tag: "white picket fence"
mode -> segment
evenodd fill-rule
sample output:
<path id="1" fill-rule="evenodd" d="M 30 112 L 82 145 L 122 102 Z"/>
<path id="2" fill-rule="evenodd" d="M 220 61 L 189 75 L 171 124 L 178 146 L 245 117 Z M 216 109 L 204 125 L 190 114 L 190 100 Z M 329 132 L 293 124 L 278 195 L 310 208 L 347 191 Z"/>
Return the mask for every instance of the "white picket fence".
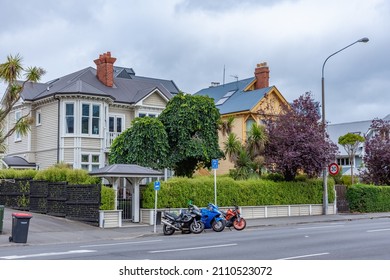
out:
<path id="1" fill-rule="evenodd" d="M 300 204 L 299 205 L 261 206 L 246 206 L 240 207 L 242 217 L 246 219 L 268 218 L 275 217 L 299 216 L 318 215 L 322 215 L 323 204 Z M 141 209 L 140 218 L 140 222 L 145 224 L 154 225 L 154 209 Z M 336 204 L 328 204 L 328 214 L 337 214 Z M 156 209 L 160 212 L 169 211 L 179 213 L 181 209 L 179 208 L 173 208 L 167 209 Z M 220 207 L 220 209 L 225 210 L 233 207 Z"/>

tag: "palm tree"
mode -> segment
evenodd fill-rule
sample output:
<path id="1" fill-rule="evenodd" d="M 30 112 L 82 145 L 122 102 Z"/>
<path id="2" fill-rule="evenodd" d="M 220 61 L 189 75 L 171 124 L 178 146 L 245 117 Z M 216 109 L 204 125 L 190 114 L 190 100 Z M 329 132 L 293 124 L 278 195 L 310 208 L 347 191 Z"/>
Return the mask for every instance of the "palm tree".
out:
<path id="1" fill-rule="evenodd" d="M 45 74 L 45 70 L 39 67 L 29 67 L 25 70 L 22 65 L 22 59 L 19 54 L 15 56 L 8 55 L 5 63 L 0 64 L 0 80 L 8 84 L 7 91 L 4 96 L 2 106 L 0 109 L 0 124 L 3 124 L 6 117 L 11 111 L 20 98 L 20 94 L 23 90 L 26 83 L 29 82 L 37 82 Z M 0 151 L 4 151 L 5 147 L 4 144 L 6 139 L 16 131 L 23 135 L 28 133 L 32 120 L 28 113 L 17 120 L 14 126 L 10 128 L 6 134 L 4 134 L 4 127 L 0 125 Z M 18 80 L 22 77 L 23 71 L 25 79 L 23 82 Z"/>
<path id="2" fill-rule="evenodd" d="M 232 131 L 234 119 L 235 119 L 234 116 L 230 116 L 226 119 L 222 119 L 222 117 L 219 121 L 219 129 L 222 133 L 222 137 L 223 136 L 229 135 Z"/>
<path id="3" fill-rule="evenodd" d="M 236 165 L 237 160 L 239 156 L 239 154 L 242 148 L 241 142 L 240 141 L 234 133 L 229 133 L 228 136 L 227 140 L 223 143 L 224 145 L 224 150 L 225 156 L 228 156 L 231 162 L 232 162 Z"/>
<path id="4" fill-rule="evenodd" d="M 246 146 L 249 152 L 252 156 L 253 157 L 255 157 L 261 154 L 264 150 L 265 144 L 267 143 L 268 139 L 264 126 L 253 123 L 247 137 Z"/>
<path id="5" fill-rule="evenodd" d="M 246 148 L 254 164 L 259 171 L 260 174 L 260 172 L 265 160 L 264 159 L 263 154 L 265 146 L 268 140 L 268 137 L 265 130 L 264 126 L 253 123 L 249 132 L 248 133 L 246 144 Z"/>

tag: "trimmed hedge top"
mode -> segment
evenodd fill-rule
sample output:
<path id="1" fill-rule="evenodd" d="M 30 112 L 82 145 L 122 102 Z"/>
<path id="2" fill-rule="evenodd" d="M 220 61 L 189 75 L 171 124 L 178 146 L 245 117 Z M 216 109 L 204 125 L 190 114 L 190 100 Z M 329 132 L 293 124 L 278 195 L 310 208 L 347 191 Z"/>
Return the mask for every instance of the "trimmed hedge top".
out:
<path id="1" fill-rule="evenodd" d="M 257 179 L 242 181 L 236 181 L 228 177 L 217 177 L 217 202 L 219 206 L 231 206 L 235 204 L 243 206 L 277 205 L 300 204 L 322 204 L 323 191 L 322 180 L 310 180 L 295 182 L 277 182 Z M 210 202 L 214 202 L 214 181 L 213 177 L 198 177 L 190 179 L 179 177 L 175 177 L 165 182 L 161 182 L 161 188 L 158 194 L 158 208 L 182 208 L 187 207 L 189 200 L 200 207 L 204 207 Z M 155 191 L 152 182 L 142 191 L 143 196 L 142 205 L 143 208 L 154 208 L 154 199 Z M 333 202 L 335 198 L 333 188 L 329 187 L 328 192 L 329 201 Z M 329 180 L 329 186 L 334 184 L 333 180 Z"/>

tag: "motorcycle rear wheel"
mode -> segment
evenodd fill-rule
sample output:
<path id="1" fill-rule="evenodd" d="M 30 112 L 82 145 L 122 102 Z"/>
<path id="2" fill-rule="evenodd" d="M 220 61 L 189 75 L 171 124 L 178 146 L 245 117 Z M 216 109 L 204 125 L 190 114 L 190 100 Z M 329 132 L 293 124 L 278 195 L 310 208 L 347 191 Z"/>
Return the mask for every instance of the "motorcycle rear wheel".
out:
<path id="1" fill-rule="evenodd" d="M 213 230 L 217 232 L 220 232 L 224 230 L 226 225 L 226 221 L 224 220 L 214 220 L 211 225 Z"/>
<path id="2" fill-rule="evenodd" d="M 175 231 L 176 230 L 172 227 L 168 225 L 165 225 L 164 223 L 163 227 L 163 231 L 164 235 L 172 235 Z"/>
<path id="3" fill-rule="evenodd" d="M 189 227 L 191 232 L 195 234 L 199 234 L 200 233 L 204 230 L 205 226 L 203 222 L 201 221 L 193 221 L 190 225 Z"/>
<path id="4" fill-rule="evenodd" d="M 246 225 L 246 220 L 244 218 L 240 218 L 240 221 L 237 220 L 239 219 L 235 219 L 233 223 L 233 225 L 235 229 L 240 231 L 241 230 L 245 229 Z"/>

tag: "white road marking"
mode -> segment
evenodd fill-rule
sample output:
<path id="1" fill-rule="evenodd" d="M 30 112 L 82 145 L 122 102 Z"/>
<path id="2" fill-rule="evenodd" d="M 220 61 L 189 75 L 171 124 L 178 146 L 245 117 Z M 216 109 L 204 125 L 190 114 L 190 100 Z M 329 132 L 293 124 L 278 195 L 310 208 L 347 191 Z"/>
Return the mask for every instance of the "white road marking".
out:
<path id="1" fill-rule="evenodd" d="M 209 246 L 195 247 L 184 248 L 172 249 L 163 250 L 151 251 L 148 252 L 153 254 L 156 253 L 161 253 L 170 252 L 181 251 L 198 250 L 214 248 L 227 247 L 231 246 L 235 246 L 238 244 L 236 243 L 231 243 L 231 244 L 213 245 Z"/>
<path id="2" fill-rule="evenodd" d="M 59 252 L 55 252 L 43 253 L 27 255 L 17 255 L 0 257 L 1 259 L 5 259 L 10 260 L 17 259 L 30 258 L 39 257 L 56 256 L 60 255 L 77 254 L 81 254 L 86 253 L 97 252 L 94 250 L 72 250 L 74 251 Z"/>
<path id="3" fill-rule="evenodd" d="M 390 231 L 390 228 L 386 228 L 382 229 L 370 230 L 365 231 L 369 233 L 371 232 L 375 232 L 386 231 Z"/>
<path id="4" fill-rule="evenodd" d="M 315 256 L 328 255 L 329 253 L 327 252 L 323 252 L 325 253 L 310 254 L 306 255 L 296 256 L 284 258 L 278 259 L 281 260 L 287 260 L 296 259 L 307 258 Z"/>
<path id="5" fill-rule="evenodd" d="M 344 227 L 344 225 L 333 225 L 329 226 L 325 226 L 309 227 L 303 227 L 297 228 L 297 230 L 301 230 L 314 229 L 321 229 L 340 227 Z"/>
<path id="6" fill-rule="evenodd" d="M 80 248 L 97 247 L 109 246 L 126 245 L 138 244 L 149 243 L 160 242 L 163 240 L 152 240 L 148 241 L 144 241 L 130 242 L 112 243 L 101 244 L 89 245 L 84 245 L 80 246 Z"/>

